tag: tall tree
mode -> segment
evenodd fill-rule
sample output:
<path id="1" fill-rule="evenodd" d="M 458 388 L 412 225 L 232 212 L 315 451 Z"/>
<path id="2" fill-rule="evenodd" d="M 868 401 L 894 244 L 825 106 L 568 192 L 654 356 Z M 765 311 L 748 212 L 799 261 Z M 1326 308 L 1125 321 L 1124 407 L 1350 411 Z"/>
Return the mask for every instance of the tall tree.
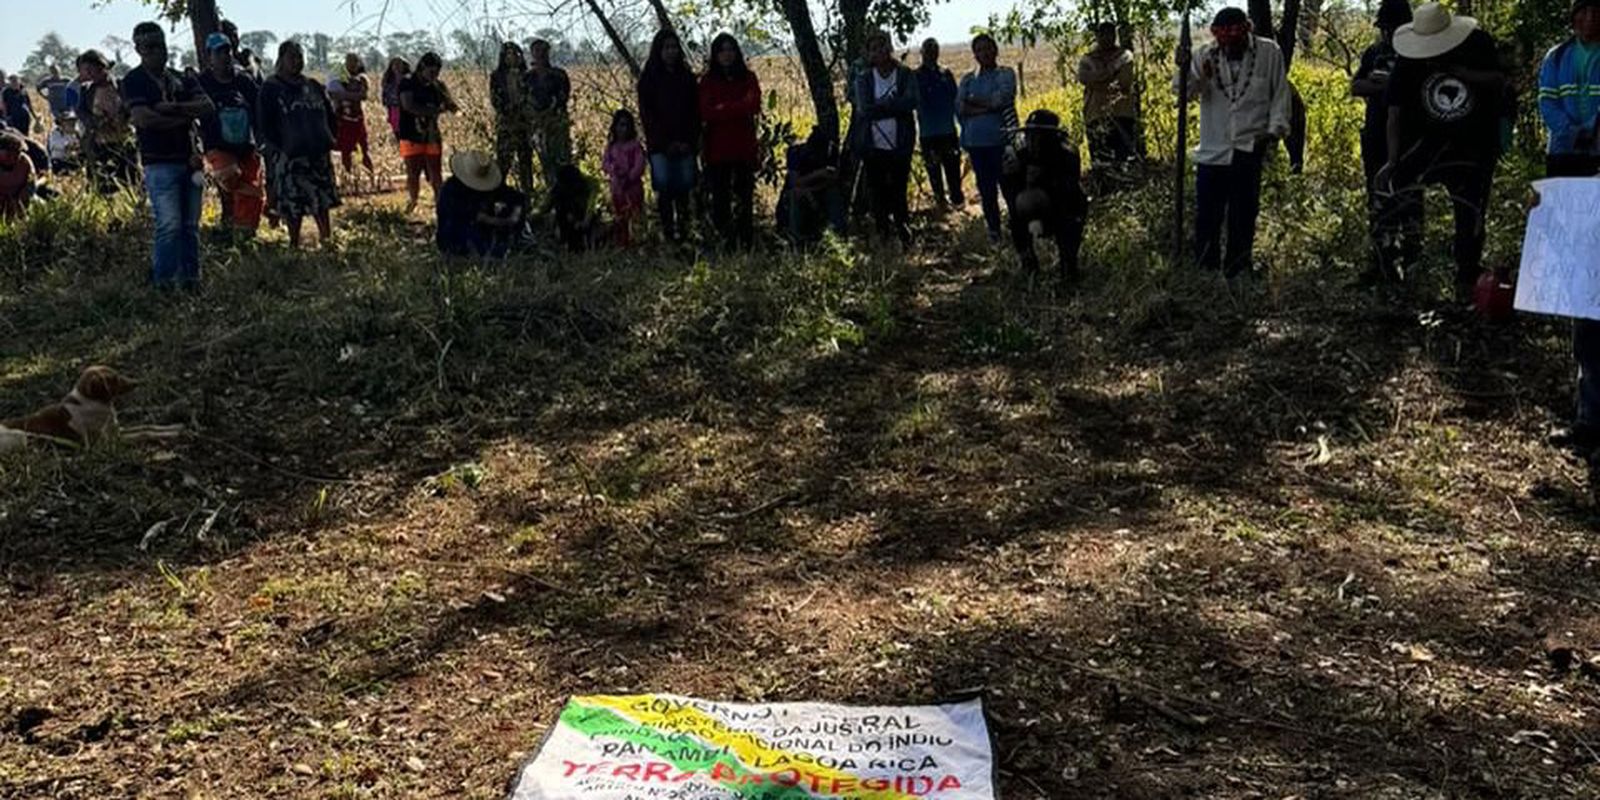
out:
<path id="1" fill-rule="evenodd" d="M 76 57 L 76 51 L 65 44 L 57 33 L 51 31 L 40 39 L 34 51 L 27 56 L 21 68 L 21 74 L 30 80 L 40 77 L 53 65 L 66 71 L 71 75 L 73 62 Z"/>
<path id="2" fill-rule="evenodd" d="M 101 46 L 109 51 L 114 65 L 125 66 L 124 54 L 133 50 L 133 44 L 129 39 L 115 35 L 109 35 L 100 42 Z"/>
<path id="3" fill-rule="evenodd" d="M 257 60 L 266 65 L 275 60 L 275 52 L 273 48 L 279 41 L 277 34 L 269 30 L 255 30 L 241 33 L 240 38 L 241 47 L 248 49 L 253 53 Z"/>
<path id="4" fill-rule="evenodd" d="M 672 23 L 671 18 L 662 0 L 649 0 L 654 11 L 660 28 L 665 29 L 675 29 Z"/>
<path id="5" fill-rule="evenodd" d="M 191 25 L 195 52 L 205 52 L 205 38 L 220 29 L 220 16 L 218 10 L 217 0 L 143 0 L 148 4 L 154 5 L 167 20 L 174 22 L 187 18 Z"/>
<path id="6" fill-rule="evenodd" d="M 1270 0 L 1248 0 L 1247 9 L 1256 35 L 1272 39 L 1278 44 L 1282 52 L 1286 71 L 1291 64 L 1297 43 L 1301 4 L 1301 0 L 1285 0 L 1281 27 L 1274 24 Z"/>
<path id="7" fill-rule="evenodd" d="M 832 74 L 823 55 L 806 0 L 780 0 L 780 9 L 791 30 L 794 44 L 800 58 L 813 104 L 818 126 L 827 131 L 830 137 L 836 140 L 840 132 L 840 124 Z"/>
<path id="8" fill-rule="evenodd" d="M 600 6 L 596 0 L 585 0 L 586 5 L 599 24 L 619 56 L 628 67 L 636 80 L 642 73 L 640 65 L 623 37 Z"/>

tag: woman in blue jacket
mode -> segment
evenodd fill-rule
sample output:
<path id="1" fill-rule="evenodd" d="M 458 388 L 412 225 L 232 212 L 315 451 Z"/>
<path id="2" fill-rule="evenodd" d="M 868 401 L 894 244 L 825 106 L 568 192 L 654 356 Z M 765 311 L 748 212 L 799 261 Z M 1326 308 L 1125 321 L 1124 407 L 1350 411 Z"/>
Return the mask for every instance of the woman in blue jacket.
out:
<path id="1" fill-rule="evenodd" d="M 855 115 L 851 125 L 852 144 L 861 161 L 875 224 L 882 235 L 895 235 L 904 244 L 910 244 L 909 212 L 907 196 L 912 157 L 917 139 L 915 115 L 918 103 L 918 84 L 914 73 L 894 58 L 887 33 L 875 32 L 865 42 L 870 66 L 857 77 Z"/>

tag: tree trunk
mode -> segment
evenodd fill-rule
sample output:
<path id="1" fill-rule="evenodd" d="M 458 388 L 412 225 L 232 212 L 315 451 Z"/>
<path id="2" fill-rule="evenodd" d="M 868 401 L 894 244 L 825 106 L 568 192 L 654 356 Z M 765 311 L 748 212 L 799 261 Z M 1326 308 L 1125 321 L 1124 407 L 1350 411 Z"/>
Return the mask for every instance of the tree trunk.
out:
<path id="1" fill-rule="evenodd" d="M 659 28 L 666 30 L 675 30 L 668 12 L 662 0 L 649 0 L 658 20 Z"/>
<path id="2" fill-rule="evenodd" d="M 1254 35 L 1272 39 L 1276 39 L 1270 0 L 1248 0 L 1247 7 L 1247 14 L 1251 22 Z"/>
<path id="3" fill-rule="evenodd" d="M 840 123 L 832 75 L 824 58 L 806 0 L 780 0 L 780 9 L 791 30 L 795 47 L 800 58 L 814 107 L 818 127 L 824 130 L 834 142 L 839 140 Z"/>
<path id="4" fill-rule="evenodd" d="M 838 8 L 841 24 L 841 39 L 839 51 L 843 56 L 845 74 L 848 76 L 856 63 L 862 59 L 867 13 L 870 0 L 839 0 Z"/>
<path id="5" fill-rule="evenodd" d="M 1305 0 L 1303 11 L 1303 19 L 1300 32 L 1300 45 L 1309 48 L 1313 43 L 1322 23 L 1324 0 Z"/>
<path id="6" fill-rule="evenodd" d="M 188 0 L 187 5 L 188 17 L 191 23 L 197 61 L 202 66 L 205 62 L 204 57 L 206 52 L 205 41 L 210 34 L 220 30 L 220 20 L 216 0 Z"/>
<path id="7" fill-rule="evenodd" d="M 1293 57 L 1299 38 L 1299 33 L 1301 6 L 1301 0 L 1284 0 L 1283 13 L 1277 37 L 1277 41 L 1282 52 L 1286 72 L 1292 63 Z"/>
<path id="8" fill-rule="evenodd" d="M 641 67 L 629 49 L 625 41 L 595 0 L 586 0 L 586 4 L 591 12 L 596 18 L 619 56 L 629 68 L 634 78 L 639 78 L 642 72 Z"/>

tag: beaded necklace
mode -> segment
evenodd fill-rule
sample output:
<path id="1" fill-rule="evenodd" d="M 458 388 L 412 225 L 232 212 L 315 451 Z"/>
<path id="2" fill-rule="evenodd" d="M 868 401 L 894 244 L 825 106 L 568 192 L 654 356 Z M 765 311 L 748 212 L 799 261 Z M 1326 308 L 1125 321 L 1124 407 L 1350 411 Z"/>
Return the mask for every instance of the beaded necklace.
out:
<path id="1" fill-rule="evenodd" d="M 1243 81 L 1237 85 L 1237 91 L 1234 91 L 1234 85 L 1231 80 L 1225 84 L 1223 80 L 1223 70 L 1221 62 L 1221 54 L 1224 48 L 1220 46 L 1214 47 L 1210 54 L 1213 70 L 1213 74 L 1218 87 L 1229 100 L 1231 104 L 1235 104 L 1246 95 L 1254 75 L 1254 66 L 1256 55 L 1256 48 L 1253 42 L 1248 42 L 1246 49 L 1246 59 L 1243 66 Z"/>

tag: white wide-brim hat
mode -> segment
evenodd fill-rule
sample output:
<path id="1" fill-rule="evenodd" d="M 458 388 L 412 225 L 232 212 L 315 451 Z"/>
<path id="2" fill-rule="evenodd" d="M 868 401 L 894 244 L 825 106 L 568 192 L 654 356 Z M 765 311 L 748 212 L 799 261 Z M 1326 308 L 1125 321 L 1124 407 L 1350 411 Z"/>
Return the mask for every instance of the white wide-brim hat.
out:
<path id="1" fill-rule="evenodd" d="M 1478 21 L 1472 17 L 1456 16 L 1436 2 L 1429 2 L 1415 9 L 1412 23 L 1401 25 L 1394 33 L 1393 47 L 1400 56 L 1412 59 L 1429 59 L 1448 53 L 1464 42 L 1472 32 L 1478 28 Z"/>
<path id="2" fill-rule="evenodd" d="M 450 163 L 452 174 L 468 187 L 476 191 L 485 192 L 497 189 L 502 183 L 503 175 L 497 163 L 487 154 L 480 151 L 466 150 L 451 155 Z"/>

